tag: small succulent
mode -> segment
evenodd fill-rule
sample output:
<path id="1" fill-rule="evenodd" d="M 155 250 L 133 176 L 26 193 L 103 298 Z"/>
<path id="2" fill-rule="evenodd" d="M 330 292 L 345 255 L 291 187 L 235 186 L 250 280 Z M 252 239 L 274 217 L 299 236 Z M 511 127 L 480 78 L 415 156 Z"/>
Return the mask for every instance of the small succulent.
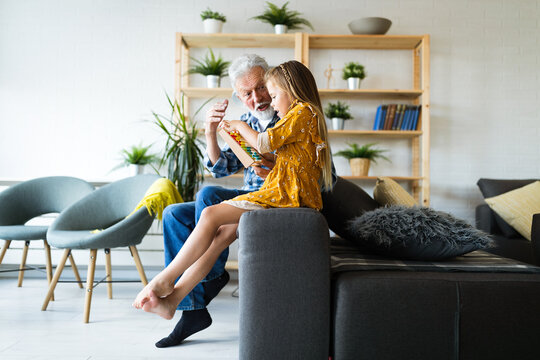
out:
<path id="1" fill-rule="evenodd" d="M 335 156 L 339 156 L 343 157 L 347 159 L 358 158 L 364 158 L 368 159 L 374 163 L 380 158 L 389 161 L 391 161 L 385 156 L 381 154 L 387 151 L 387 150 L 372 148 L 377 144 L 373 143 L 367 144 L 360 146 L 355 143 L 353 144 L 348 144 L 350 149 L 340 151 L 334 154 Z"/>
<path id="2" fill-rule="evenodd" d="M 213 19 L 221 21 L 224 23 L 226 22 L 226 17 L 224 14 L 217 12 L 212 11 L 210 8 L 207 8 L 207 9 L 201 12 L 200 16 L 203 21 L 207 19 Z"/>
<path id="3" fill-rule="evenodd" d="M 343 73 L 342 76 L 344 80 L 346 80 L 351 77 L 363 79 L 366 77 L 366 73 L 364 69 L 364 66 L 356 62 L 348 62 L 350 63 L 346 63 L 343 69 Z"/>
<path id="4" fill-rule="evenodd" d="M 210 75 L 215 75 L 223 77 L 227 76 L 227 69 L 230 63 L 229 61 L 224 61 L 220 55 L 216 58 L 211 48 L 209 48 L 209 53 L 205 55 L 204 59 L 202 61 L 194 58 L 190 58 L 197 64 L 189 70 L 189 74 L 200 74 L 205 76 Z"/>
<path id="5" fill-rule="evenodd" d="M 352 119 L 352 117 L 349 111 L 349 105 L 347 105 L 339 101 L 336 103 L 329 103 L 325 109 L 324 112 L 326 117 L 329 118 L 340 118 L 344 120 Z"/>
<path id="6" fill-rule="evenodd" d="M 314 30 L 313 26 L 309 21 L 305 19 L 300 17 L 301 13 L 300 12 L 287 9 L 288 1 L 281 7 L 269 2 L 266 2 L 267 8 L 262 14 L 251 18 L 251 19 L 258 20 L 268 23 L 272 25 L 285 25 L 292 30 L 296 29 L 300 29 L 302 25 L 307 26 Z"/>

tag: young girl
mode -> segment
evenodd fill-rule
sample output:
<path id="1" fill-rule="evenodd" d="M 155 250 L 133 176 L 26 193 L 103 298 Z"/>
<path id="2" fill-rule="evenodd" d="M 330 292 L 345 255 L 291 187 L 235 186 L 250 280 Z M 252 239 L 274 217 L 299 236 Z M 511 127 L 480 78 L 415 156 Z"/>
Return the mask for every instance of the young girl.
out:
<path id="1" fill-rule="evenodd" d="M 272 99 L 272 107 L 277 111 L 281 119 L 274 127 L 262 133 L 257 132 L 241 121 L 223 121 L 222 126 L 228 131 L 237 130 L 249 144 L 258 149 L 260 153 L 268 153 L 275 150 L 276 162 L 260 190 L 234 198 L 204 209 L 195 228 L 174 260 L 139 293 L 134 302 L 134 307 L 155 313 L 167 319 L 171 319 L 179 302 L 206 276 L 222 251 L 236 239 L 236 231 L 240 217 L 246 211 L 277 207 L 308 207 L 320 210 L 322 206 L 320 186 L 324 185 L 328 190 L 332 188 L 331 165 L 331 154 L 327 141 L 327 129 L 315 80 L 309 70 L 298 61 L 289 61 L 269 70 L 265 77 L 267 89 Z M 178 275 L 182 275 L 176 284 L 173 284 Z"/>

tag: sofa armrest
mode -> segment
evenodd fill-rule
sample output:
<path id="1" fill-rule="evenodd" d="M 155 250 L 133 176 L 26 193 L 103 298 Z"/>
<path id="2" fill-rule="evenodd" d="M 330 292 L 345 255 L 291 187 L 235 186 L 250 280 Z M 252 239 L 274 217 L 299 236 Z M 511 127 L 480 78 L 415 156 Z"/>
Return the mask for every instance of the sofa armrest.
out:
<path id="1" fill-rule="evenodd" d="M 481 204 L 476 207 L 475 215 L 476 219 L 476 228 L 485 232 L 489 234 L 494 234 L 499 232 L 493 210 L 486 204 Z"/>
<path id="2" fill-rule="evenodd" d="M 533 221 L 531 231 L 531 238 L 533 253 L 537 265 L 540 266 L 540 213 L 538 214 L 533 215 Z"/>
<path id="3" fill-rule="evenodd" d="M 328 359 L 330 332 L 330 270 L 329 231 L 325 218 L 315 210 L 302 208 L 272 209 L 248 212 L 241 216 L 238 229 L 239 246 L 240 359 Z"/>

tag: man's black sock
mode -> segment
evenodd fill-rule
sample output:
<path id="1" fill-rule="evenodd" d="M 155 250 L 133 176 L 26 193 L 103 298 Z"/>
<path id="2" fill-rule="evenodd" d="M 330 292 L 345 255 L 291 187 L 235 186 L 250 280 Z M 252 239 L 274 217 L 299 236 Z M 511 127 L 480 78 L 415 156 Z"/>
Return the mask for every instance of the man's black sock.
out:
<path id="1" fill-rule="evenodd" d="M 162 339 L 155 344 L 156 347 L 161 348 L 178 345 L 186 338 L 210 326 L 212 322 L 211 317 L 206 308 L 202 309 L 187 311 L 183 311 L 182 316 L 172 332 L 166 337 Z"/>
<path id="2" fill-rule="evenodd" d="M 209 281 L 202 283 L 205 292 L 204 299 L 207 306 L 214 297 L 218 295 L 219 293 L 228 282 L 230 278 L 229 272 L 225 271 L 220 277 L 219 277 Z"/>

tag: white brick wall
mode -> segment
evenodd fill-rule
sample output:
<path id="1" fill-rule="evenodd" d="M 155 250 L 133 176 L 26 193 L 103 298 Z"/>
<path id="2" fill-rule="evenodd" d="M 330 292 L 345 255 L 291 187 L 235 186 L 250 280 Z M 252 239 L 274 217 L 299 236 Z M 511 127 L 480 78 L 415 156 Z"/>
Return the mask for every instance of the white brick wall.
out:
<path id="1" fill-rule="evenodd" d="M 127 175 L 122 170 L 109 172 L 118 162 L 120 149 L 142 141 L 149 143 L 159 140 L 159 133 L 142 120 L 149 119 L 152 110 L 166 112 L 163 90 L 172 93 L 174 86 L 174 32 L 203 32 L 199 12 L 209 6 L 226 14 L 225 32 L 271 32 L 270 26 L 246 19 L 261 12 L 265 1 L 177 1 L 118 0 L 114 1 L 2 0 L 0 8 L 0 155 L 0 179 L 27 179 L 40 176 L 66 174 L 93 180 L 114 180 Z M 431 101 L 432 129 L 431 150 L 432 206 L 474 222 L 474 206 L 483 201 L 475 184 L 479 177 L 508 178 L 540 177 L 540 78 L 539 1 L 459 0 L 450 2 L 437 0 L 393 1 L 348 0 L 344 1 L 292 0 L 289 8 L 300 10 L 314 24 L 316 33 L 348 34 L 348 21 L 365 16 L 385 16 L 394 22 L 388 34 L 431 34 Z M 339 67 L 352 56 L 359 56 L 369 71 L 364 86 L 370 87 L 385 83 L 407 84 L 410 80 L 408 55 L 400 55 L 404 64 L 373 53 L 322 52 L 311 59 L 316 78 L 321 86 L 326 83 L 321 71 L 329 64 Z M 370 124 L 377 102 L 361 101 L 353 105 L 354 120 L 347 123 L 347 128 L 364 128 Z M 160 247 L 160 236 L 156 235 L 143 242 L 143 262 L 161 264 Z M 372 170 L 375 175 L 390 169 L 409 169 L 406 149 L 392 151 L 393 164 L 381 163 Z M 280 53 L 261 51 L 273 65 L 281 60 Z M 337 171 L 348 173 L 347 163 L 336 158 Z M 385 73 L 395 66 L 404 66 L 404 71 Z M 238 52 L 223 49 L 224 57 L 232 57 Z M 226 186 L 236 186 L 238 180 L 227 180 Z M 361 186 L 370 191 L 372 184 L 361 182 Z M 17 257 L 5 259 L 10 262 L 19 262 Z M 342 143 L 334 145 L 334 151 L 343 147 Z M 122 263 L 131 264 L 127 255 Z"/>

